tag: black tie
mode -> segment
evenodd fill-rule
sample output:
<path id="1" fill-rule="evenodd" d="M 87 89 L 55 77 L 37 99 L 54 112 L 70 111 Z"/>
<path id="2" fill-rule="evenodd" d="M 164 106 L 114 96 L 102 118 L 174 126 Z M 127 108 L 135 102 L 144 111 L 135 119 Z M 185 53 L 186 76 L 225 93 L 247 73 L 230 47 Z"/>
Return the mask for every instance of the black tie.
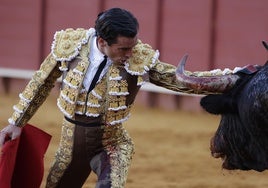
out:
<path id="1" fill-rule="evenodd" d="M 107 56 L 104 56 L 104 59 L 99 66 L 97 71 L 94 77 L 93 78 L 92 82 L 88 90 L 88 93 L 95 87 L 96 83 L 98 80 L 101 73 L 107 62 Z"/>
<path id="2" fill-rule="evenodd" d="M 101 73 L 107 62 L 107 56 L 104 56 L 104 59 L 99 66 L 97 71 L 93 78 L 93 79 L 89 88 L 87 92 L 85 104 L 85 108 L 84 112 L 86 112 L 87 104 L 88 100 L 88 96 L 90 92 L 95 86 L 98 79 Z"/>

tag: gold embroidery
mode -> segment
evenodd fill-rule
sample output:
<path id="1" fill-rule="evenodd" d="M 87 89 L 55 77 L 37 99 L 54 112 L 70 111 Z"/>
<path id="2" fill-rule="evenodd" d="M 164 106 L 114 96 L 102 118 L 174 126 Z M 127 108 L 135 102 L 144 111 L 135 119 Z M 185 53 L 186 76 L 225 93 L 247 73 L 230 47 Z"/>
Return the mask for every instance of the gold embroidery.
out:
<path id="1" fill-rule="evenodd" d="M 109 93 L 111 92 L 116 93 L 120 92 L 119 86 L 121 85 L 117 82 L 119 81 L 113 80 L 111 80 L 109 84 L 110 88 L 110 92 Z"/>
<path id="2" fill-rule="evenodd" d="M 113 126 L 106 126 L 104 130 L 103 139 L 103 146 L 104 146 L 106 151 L 107 151 L 110 158 L 111 166 L 111 171 L 112 187 L 124 187 L 127 178 L 128 172 L 129 167 L 132 159 L 132 156 L 134 152 L 134 144 L 132 140 L 127 132 L 123 127 L 121 123 Z"/>
<path id="3" fill-rule="evenodd" d="M 128 84 L 126 80 L 121 80 L 120 88 L 120 92 L 124 92 L 122 93 L 128 92 Z"/>
<path id="4" fill-rule="evenodd" d="M 94 30 L 87 30 L 80 28 L 79 28 L 75 30 L 71 28 L 64 30 L 55 33 L 54 37 L 54 41 L 52 47 L 52 53 L 56 60 L 61 61 L 69 61 L 71 60 L 78 55 L 79 51 L 80 50 L 82 45 L 87 43 L 89 38 L 90 33 L 94 33 Z"/>
<path id="5" fill-rule="evenodd" d="M 56 153 L 55 159 L 51 168 L 47 179 L 47 183 L 46 187 L 57 187 L 57 185 L 60 179 L 65 171 L 67 167 L 70 163 L 72 159 L 73 139 L 74 132 L 75 126 L 65 120 L 63 122 L 61 138 L 59 147 Z"/>
<path id="6" fill-rule="evenodd" d="M 112 68 L 111 70 L 110 77 L 112 78 L 116 78 L 120 76 L 119 73 L 120 72 L 118 68 Z"/>
<path id="7" fill-rule="evenodd" d="M 139 40 L 137 45 L 133 48 L 132 52 L 133 54 L 131 58 L 129 59 L 125 68 L 130 74 L 138 75 L 142 75 L 146 73 L 149 69 L 155 62 L 158 58 L 158 51 L 153 50 L 152 47 L 147 44 L 144 44 Z"/>
<path id="8" fill-rule="evenodd" d="M 138 76 L 137 85 L 139 86 L 143 84 L 144 82 L 144 80 L 142 76 Z"/>
<path id="9" fill-rule="evenodd" d="M 81 61 L 82 62 L 78 63 L 77 67 L 75 69 L 82 73 L 84 73 L 86 68 L 88 67 L 86 66 L 88 63 L 89 62 Z"/>
<path id="10" fill-rule="evenodd" d="M 109 109 L 113 110 L 117 110 L 123 108 L 121 109 L 126 108 L 125 105 L 126 97 L 124 96 L 109 96 Z"/>
<path id="11" fill-rule="evenodd" d="M 68 72 L 64 80 L 64 86 L 62 90 L 58 99 L 58 106 L 60 109 L 64 114 L 66 116 L 70 118 L 74 116 L 76 105 L 77 97 L 79 97 L 79 95 L 82 85 L 85 73 L 90 62 L 82 60 L 85 58 L 80 58 L 83 59 L 78 62 L 76 67 Z M 90 53 L 89 52 L 88 46 L 83 46 L 81 53 L 86 54 Z M 85 70 L 81 72 L 80 70 Z"/>
<path id="12" fill-rule="evenodd" d="M 97 84 L 93 91 L 101 98 L 103 98 L 105 95 L 106 90 L 107 92 L 106 79 L 107 79 L 106 76 L 104 76 L 100 83 Z"/>
<path id="13" fill-rule="evenodd" d="M 61 64 L 61 66 L 59 67 L 61 71 L 67 71 L 68 69 L 68 62 L 64 61 L 62 61 Z"/>
<path id="14" fill-rule="evenodd" d="M 18 104 L 16 105 L 15 106 L 15 107 L 20 113 L 24 111 L 23 110 L 27 107 L 28 107 L 29 104 L 25 101 L 24 100 L 20 100 Z"/>
<path id="15" fill-rule="evenodd" d="M 127 119 L 129 115 L 130 109 L 130 105 L 129 107 L 125 109 L 121 109 L 117 111 L 115 111 L 109 110 L 107 113 L 107 123 L 111 124 L 112 125 L 119 123 L 121 123 Z"/>
<path id="16" fill-rule="evenodd" d="M 58 68 L 59 68 L 59 64 L 55 61 L 51 55 L 50 53 L 45 60 L 42 63 L 39 70 L 35 72 L 32 78 L 27 85 L 24 90 L 20 95 L 20 100 L 18 104 L 14 107 L 15 111 L 11 118 L 8 119 L 9 123 L 13 124 L 20 127 L 26 124 L 49 94 L 49 93 L 53 86 L 54 88 L 54 84 L 56 80 L 60 75 L 61 73 Z"/>

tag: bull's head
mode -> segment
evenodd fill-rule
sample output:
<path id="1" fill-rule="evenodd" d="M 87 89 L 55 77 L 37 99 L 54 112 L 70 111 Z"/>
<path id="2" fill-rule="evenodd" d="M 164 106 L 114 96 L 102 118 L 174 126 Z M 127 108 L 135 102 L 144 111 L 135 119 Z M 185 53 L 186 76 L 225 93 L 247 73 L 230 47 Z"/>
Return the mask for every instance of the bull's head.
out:
<path id="1" fill-rule="evenodd" d="M 189 75 L 185 73 L 184 69 L 188 55 L 184 55 L 177 67 L 176 74 L 177 79 L 181 82 L 184 86 L 193 90 L 197 93 L 207 92 L 210 93 L 221 93 L 226 91 L 230 89 L 236 82 L 239 78 L 239 76 L 235 74 L 231 74 L 212 76 L 199 76 Z"/>
<path id="2" fill-rule="evenodd" d="M 214 92 L 224 92 L 226 93 L 208 95 L 202 98 L 200 102 L 201 106 L 207 111 L 214 114 L 221 114 L 221 119 L 220 124 L 215 134 L 211 140 L 211 146 L 210 148 L 212 156 L 223 160 L 222 166 L 224 169 L 233 170 L 237 169 L 244 170 L 250 170 L 252 169 L 260 172 L 268 169 L 268 150 L 266 146 L 268 145 L 268 111 L 267 109 L 268 89 L 267 85 L 268 81 L 268 64 L 261 66 L 247 66 L 241 69 L 238 73 L 226 75 L 207 77 L 199 77 L 190 75 L 184 72 L 184 67 L 186 62 L 187 56 L 184 56 L 179 65 L 176 73 L 178 80 L 182 82 L 186 87 L 194 89 L 195 91 L 204 90 Z M 266 42 L 262 41 L 265 48 L 268 52 L 268 45 Z"/>

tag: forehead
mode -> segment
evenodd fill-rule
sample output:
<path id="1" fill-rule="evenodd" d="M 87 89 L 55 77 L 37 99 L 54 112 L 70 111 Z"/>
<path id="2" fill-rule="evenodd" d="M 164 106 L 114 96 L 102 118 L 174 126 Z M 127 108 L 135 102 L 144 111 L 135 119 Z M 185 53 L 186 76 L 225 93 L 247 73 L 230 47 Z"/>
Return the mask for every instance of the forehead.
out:
<path id="1" fill-rule="evenodd" d="M 126 37 L 122 36 L 118 36 L 117 38 L 117 42 L 114 44 L 113 45 L 117 46 L 119 48 L 130 48 L 134 47 L 137 43 L 137 36 L 136 36 L 133 38 Z"/>

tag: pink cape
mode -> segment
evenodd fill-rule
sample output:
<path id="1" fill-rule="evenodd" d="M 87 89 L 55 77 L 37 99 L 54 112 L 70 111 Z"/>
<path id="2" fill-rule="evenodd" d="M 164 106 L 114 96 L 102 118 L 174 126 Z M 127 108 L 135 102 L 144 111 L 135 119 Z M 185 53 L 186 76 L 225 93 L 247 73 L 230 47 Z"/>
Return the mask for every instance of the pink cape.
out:
<path id="1" fill-rule="evenodd" d="M 29 124 L 28 124 L 22 128 L 22 132 L 20 137 L 16 139 L 7 141 L 2 148 L 0 158 L 0 188 L 39 188 L 41 184 L 44 173 L 44 155 L 48 147 L 48 146 L 52 136 L 39 129 Z"/>

